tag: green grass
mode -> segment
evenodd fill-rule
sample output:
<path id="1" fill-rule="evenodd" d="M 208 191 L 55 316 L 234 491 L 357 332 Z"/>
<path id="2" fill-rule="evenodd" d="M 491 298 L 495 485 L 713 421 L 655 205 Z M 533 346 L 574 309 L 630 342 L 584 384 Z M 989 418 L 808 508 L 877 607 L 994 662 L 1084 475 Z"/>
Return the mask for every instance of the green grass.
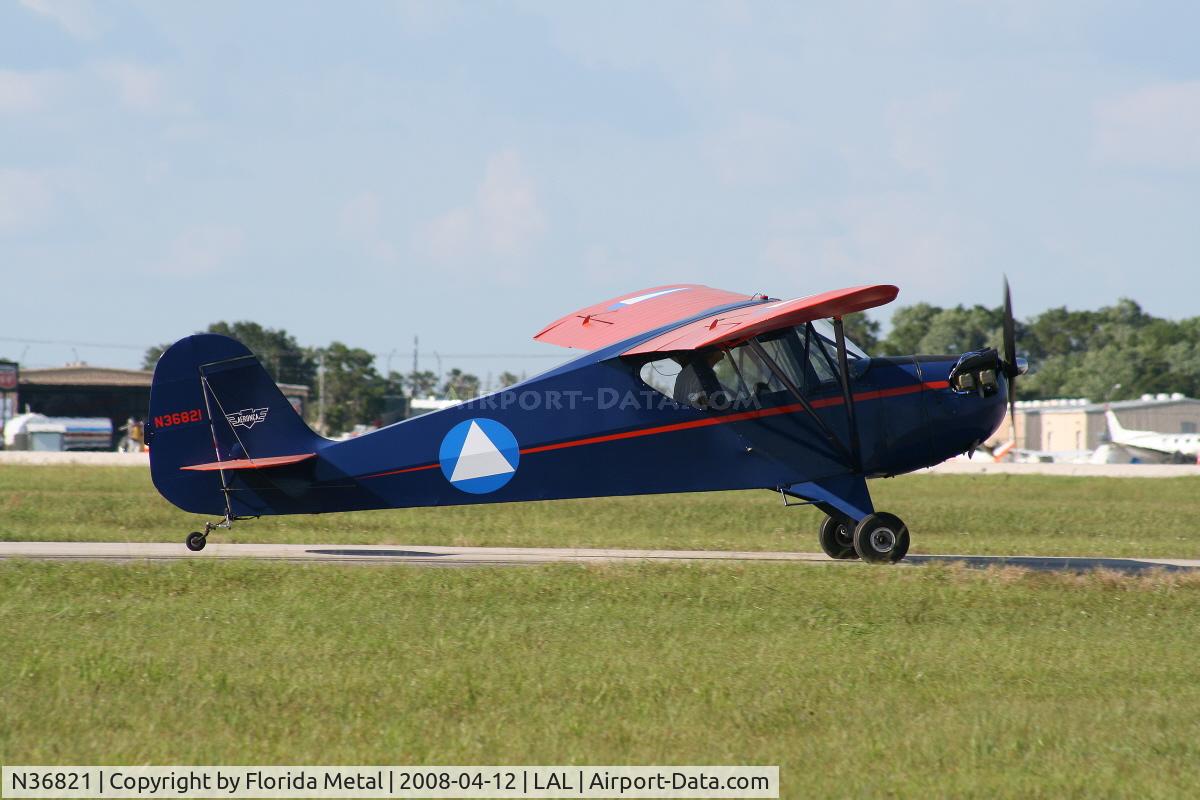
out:
<path id="1" fill-rule="evenodd" d="M 1073 576 L 932 567 L 914 570 L 831 567 L 667 565 L 456 570 L 195 562 L 166 565 L 0 563 L 0 688 L 0 763 L 484 764 L 780 764 L 784 796 L 1173 797 L 1200 793 L 1200 579 L 1189 575 Z"/>
<path id="2" fill-rule="evenodd" d="M 810 508 L 783 509 L 778 496 L 766 491 L 751 491 L 402 510 L 299 517 L 268 518 L 238 524 L 232 533 L 218 532 L 218 541 L 318 543 L 748 549 L 755 550 L 815 550 L 819 513 Z M 900 515 L 912 529 L 914 553 L 1200 557 L 1200 540 L 1195 525 L 1200 477 L 1171 479 L 916 475 L 870 483 L 877 507 Z M 204 520 L 177 510 L 156 494 L 145 470 L 128 468 L 2 466 L 0 470 L 0 540 L 179 541 Z"/>

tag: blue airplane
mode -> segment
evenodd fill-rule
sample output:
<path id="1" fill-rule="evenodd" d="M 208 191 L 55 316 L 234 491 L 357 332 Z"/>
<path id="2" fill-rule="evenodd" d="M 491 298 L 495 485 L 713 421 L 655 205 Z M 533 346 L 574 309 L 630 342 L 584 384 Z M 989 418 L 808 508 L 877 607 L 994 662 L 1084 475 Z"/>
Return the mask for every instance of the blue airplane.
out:
<path id="1" fill-rule="evenodd" d="M 636 291 L 568 314 L 537 333 L 535 340 L 587 351 L 572 361 L 516 385 L 434 413 L 413 417 L 351 440 L 331 442 L 312 431 L 281 393 L 256 356 L 234 339 L 205 333 L 180 339 L 163 354 L 154 372 L 147 429 L 153 483 L 166 500 L 188 512 L 222 517 L 186 537 L 187 548 L 203 550 L 211 530 L 260 516 L 588 497 L 765 488 L 781 494 L 785 505 L 813 504 L 825 514 L 819 532 L 820 547 L 832 558 L 891 564 L 903 558 L 909 547 L 909 530 L 896 515 L 875 510 L 865 481 L 925 468 L 977 447 L 999 427 L 1025 364 L 1016 358 L 1011 300 L 1005 285 L 1004 355 L 990 349 L 950 356 L 870 357 L 844 335 L 842 317 L 893 301 L 899 290 L 891 285 L 858 286 L 792 300 L 740 294 L 697 285 L 677 284 Z"/>

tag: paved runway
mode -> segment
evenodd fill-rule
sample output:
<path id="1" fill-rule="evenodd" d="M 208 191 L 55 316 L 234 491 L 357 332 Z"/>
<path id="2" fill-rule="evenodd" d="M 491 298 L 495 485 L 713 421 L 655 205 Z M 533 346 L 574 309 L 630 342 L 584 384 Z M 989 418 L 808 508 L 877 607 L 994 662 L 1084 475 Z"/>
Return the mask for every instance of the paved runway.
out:
<path id="1" fill-rule="evenodd" d="M 410 545 L 324 545 L 211 543 L 200 553 L 189 552 L 182 543 L 0 542 L 0 559 L 24 558 L 48 560 L 165 561 L 188 559 L 247 559 L 298 562 L 360 564 L 397 564 L 450 567 L 530 565 L 552 563 L 622 563 L 662 561 L 677 562 L 783 562 L 801 565 L 843 564 L 862 567 L 858 562 L 837 562 L 820 553 L 788 552 L 693 551 L 608 549 L 451 547 Z M 1100 568 L 1128 572 L 1138 572 L 1150 569 L 1185 570 L 1200 569 L 1200 560 L 1176 559 L 1130 559 L 1075 557 L 1066 558 L 1015 556 L 910 555 L 901 566 L 917 566 L 933 563 L 964 563 L 970 567 L 1009 566 L 1043 570 L 1088 571 Z"/>

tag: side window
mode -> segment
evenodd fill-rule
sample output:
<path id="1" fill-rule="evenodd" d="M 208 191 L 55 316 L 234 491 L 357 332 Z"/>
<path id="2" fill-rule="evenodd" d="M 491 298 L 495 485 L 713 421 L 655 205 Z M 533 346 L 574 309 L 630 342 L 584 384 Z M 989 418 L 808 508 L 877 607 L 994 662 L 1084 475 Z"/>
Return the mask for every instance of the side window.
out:
<path id="1" fill-rule="evenodd" d="M 732 354 L 726 348 L 701 354 L 706 358 L 720 389 L 733 395 L 738 395 L 742 389 L 742 382 L 740 371 L 734 361 Z"/>
<path id="2" fill-rule="evenodd" d="M 799 340 L 793 330 L 776 331 L 759 337 L 759 342 L 763 349 L 774 363 L 795 386 L 803 389 L 806 383 L 805 372 L 801 366 L 799 347 Z M 762 365 L 762 370 L 772 378 L 772 391 L 781 391 L 786 389 L 785 385 L 772 373 L 766 365 Z M 749 352 L 749 348 L 744 348 Z"/>
<path id="3" fill-rule="evenodd" d="M 746 396 L 743 379 L 729 351 L 722 349 L 711 349 L 702 351 L 682 353 L 645 363 L 639 368 L 639 375 L 644 383 L 678 403 L 703 410 L 727 410 Z"/>
<path id="4" fill-rule="evenodd" d="M 676 383 L 683 369 L 681 361 L 675 358 L 666 358 L 647 362 L 640 367 L 639 376 L 643 382 L 652 388 L 668 397 L 674 397 Z"/>
<path id="5" fill-rule="evenodd" d="M 704 409 L 711 407 L 710 398 L 716 397 L 720 401 L 724 401 L 723 395 L 728 392 L 725 385 L 736 386 L 736 380 L 731 375 L 728 365 L 721 365 L 726 356 L 723 350 L 712 350 L 698 353 L 686 352 L 647 362 L 640 367 L 639 376 L 645 384 L 679 404 Z"/>
<path id="6" fill-rule="evenodd" d="M 802 327 L 803 333 L 803 348 L 804 358 L 811 372 L 812 381 L 805 387 L 806 391 L 816 388 L 816 384 L 838 381 L 834 350 L 827 343 L 809 324 Z"/>
<path id="7" fill-rule="evenodd" d="M 769 368 L 749 346 L 740 345 L 729 351 L 728 360 L 732 368 L 736 373 L 738 396 L 759 397 L 784 389 L 783 385 Z"/>
<path id="8" fill-rule="evenodd" d="M 639 370 L 640 379 L 649 386 L 678 403 L 703 410 L 728 410 L 734 408 L 753 408 L 764 396 L 787 390 L 785 386 L 766 364 L 745 344 L 730 349 L 720 348 L 678 354 L 642 364 Z M 781 345 L 772 343 L 772 356 L 782 369 L 794 370 L 794 357 Z"/>

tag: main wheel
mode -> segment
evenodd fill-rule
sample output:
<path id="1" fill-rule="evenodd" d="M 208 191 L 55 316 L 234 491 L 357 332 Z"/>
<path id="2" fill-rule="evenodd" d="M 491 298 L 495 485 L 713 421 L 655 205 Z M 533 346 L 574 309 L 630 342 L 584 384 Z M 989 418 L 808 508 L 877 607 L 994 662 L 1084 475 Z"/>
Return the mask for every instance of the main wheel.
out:
<path id="1" fill-rule="evenodd" d="M 819 531 L 819 540 L 822 550 L 831 558 L 839 560 L 847 560 L 859 558 L 854 546 L 853 525 L 835 519 L 829 516 L 825 516 L 821 523 Z"/>
<path id="2" fill-rule="evenodd" d="M 206 545 L 206 537 L 203 533 L 197 532 L 190 532 L 186 538 L 186 545 L 189 550 L 196 552 L 203 550 Z"/>
<path id="3" fill-rule="evenodd" d="M 899 518 L 892 514 L 882 512 L 869 515 L 859 522 L 855 529 L 853 538 L 854 548 L 863 561 L 870 563 L 896 563 L 904 557 L 909 547 L 909 535 L 906 525 Z"/>

